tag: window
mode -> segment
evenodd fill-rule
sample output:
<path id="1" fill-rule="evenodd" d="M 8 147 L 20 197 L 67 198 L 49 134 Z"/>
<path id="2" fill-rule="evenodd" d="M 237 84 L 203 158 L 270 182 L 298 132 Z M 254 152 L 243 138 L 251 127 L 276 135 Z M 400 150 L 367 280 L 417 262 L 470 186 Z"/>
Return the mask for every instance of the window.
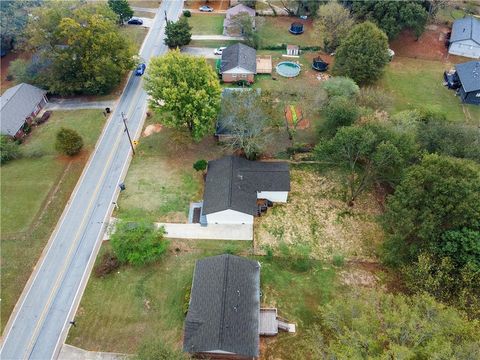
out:
<path id="1" fill-rule="evenodd" d="M 237 75 L 236 74 L 232 74 L 232 78 L 235 79 L 237 78 Z"/>

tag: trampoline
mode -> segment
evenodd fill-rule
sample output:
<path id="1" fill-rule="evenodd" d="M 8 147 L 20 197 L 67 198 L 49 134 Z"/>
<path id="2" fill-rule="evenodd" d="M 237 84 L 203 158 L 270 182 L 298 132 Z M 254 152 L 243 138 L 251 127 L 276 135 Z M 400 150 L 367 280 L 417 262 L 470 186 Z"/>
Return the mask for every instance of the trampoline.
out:
<path id="1" fill-rule="evenodd" d="M 322 59 L 321 57 L 318 57 L 313 59 L 312 68 L 315 70 L 320 71 L 322 72 L 327 70 L 329 64 Z"/>
<path id="2" fill-rule="evenodd" d="M 290 28 L 289 31 L 291 33 L 295 35 L 298 35 L 303 33 L 304 31 L 304 25 L 301 23 L 292 23 Z"/>
<path id="3" fill-rule="evenodd" d="M 290 78 L 298 76 L 300 72 L 300 66 L 297 64 L 293 62 L 286 61 L 284 62 L 280 62 L 276 67 L 276 72 L 280 75 L 284 77 Z"/>

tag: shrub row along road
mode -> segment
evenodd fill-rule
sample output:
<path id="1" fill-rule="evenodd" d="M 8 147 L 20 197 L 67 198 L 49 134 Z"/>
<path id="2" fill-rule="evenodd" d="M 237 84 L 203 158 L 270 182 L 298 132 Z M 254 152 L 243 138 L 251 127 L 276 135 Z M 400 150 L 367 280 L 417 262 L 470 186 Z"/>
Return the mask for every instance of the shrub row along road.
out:
<path id="1" fill-rule="evenodd" d="M 99 247 L 105 227 L 104 222 L 112 211 L 113 203 L 118 195 L 118 186 L 124 176 L 129 163 L 131 151 L 121 118 L 121 112 L 126 114 L 131 134 L 140 134 L 146 109 L 147 97 L 144 91 L 142 78 L 131 75 L 115 110 L 105 128 L 90 159 L 38 264 L 22 294 L 6 327 L 0 355 L 1 359 L 49 359 L 56 358 L 65 338 L 84 289 Z M 146 62 L 152 57 L 165 53 L 167 49 L 163 43 L 165 22 L 165 11 L 169 20 L 177 20 L 184 4 L 181 0 L 162 2 L 140 54 Z"/>

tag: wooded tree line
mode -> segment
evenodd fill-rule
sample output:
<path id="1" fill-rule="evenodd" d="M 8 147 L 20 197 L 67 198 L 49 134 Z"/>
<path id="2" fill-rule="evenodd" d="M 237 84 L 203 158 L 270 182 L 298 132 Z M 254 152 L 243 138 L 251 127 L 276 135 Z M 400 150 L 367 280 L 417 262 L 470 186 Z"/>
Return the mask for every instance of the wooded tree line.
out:
<path id="1" fill-rule="evenodd" d="M 93 4 L 80 1 L 45 1 L 41 7 L 30 8 L 30 12 L 21 36 L 17 34 L 16 39 L 19 43 L 19 47 L 33 54 L 30 60 L 16 59 L 10 66 L 10 73 L 15 77 L 17 82 L 26 82 L 40 86 L 47 89 L 51 92 L 63 95 L 78 94 L 103 94 L 110 91 L 119 84 L 125 72 L 133 68 L 135 64 L 133 44 L 119 33 L 118 23 L 130 16 L 131 12 L 121 15 L 117 14 L 106 4 L 97 3 Z M 108 3 L 117 5 L 117 1 Z M 125 12 L 124 8 L 118 11 Z"/>

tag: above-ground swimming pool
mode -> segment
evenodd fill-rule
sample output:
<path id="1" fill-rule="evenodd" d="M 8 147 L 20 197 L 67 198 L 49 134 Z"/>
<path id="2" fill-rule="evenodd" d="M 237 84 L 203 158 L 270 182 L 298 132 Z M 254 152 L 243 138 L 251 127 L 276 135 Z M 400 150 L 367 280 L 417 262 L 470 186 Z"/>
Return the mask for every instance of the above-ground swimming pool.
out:
<path id="1" fill-rule="evenodd" d="M 284 77 L 296 77 L 300 72 L 300 66 L 297 64 L 293 62 L 287 61 L 283 62 L 280 62 L 276 67 L 276 72 L 280 75 Z"/>

